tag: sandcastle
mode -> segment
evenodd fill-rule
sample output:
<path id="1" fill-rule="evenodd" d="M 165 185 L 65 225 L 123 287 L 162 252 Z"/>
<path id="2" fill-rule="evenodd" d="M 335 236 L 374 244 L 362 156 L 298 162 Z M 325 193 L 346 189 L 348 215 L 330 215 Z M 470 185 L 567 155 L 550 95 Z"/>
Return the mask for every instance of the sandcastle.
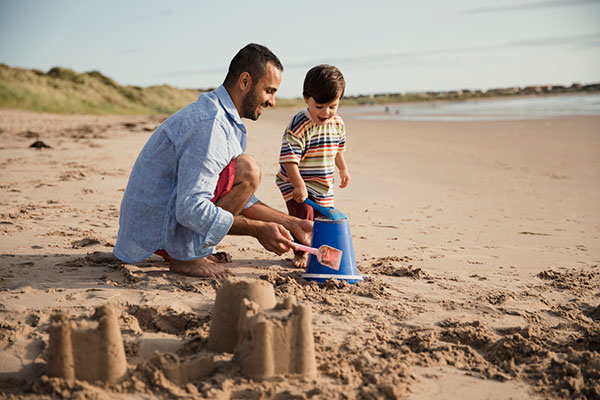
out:
<path id="1" fill-rule="evenodd" d="M 281 375 L 300 375 L 306 377 L 316 377 L 316 367 L 310 306 L 296 304 L 295 297 L 289 297 L 278 304 L 276 300 L 273 287 L 269 282 L 253 279 L 231 278 L 226 280 L 217 292 L 208 342 L 209 349 L 218 352 L 235 352 L 235 358 L 241 363 L 245 376 L 257 379 L 266 379 Z M 111 305 L 107 304 L 97 308 L 92 321 L 73 322 L 67 313 L 61 312 L 54 314 L 51 319 L 47 369 L 47 375 L 72 380 L 118 382 L 127 374 L 127 363 L 117 314 Z M 207 356 L 195 357 L 190 360 L 181 360 L 174 355 L 164 355 L 156 354 L 151 363 L 163 371 L 166 377 L 180 385 L 207 375 L 213 370 L 213 359 Z"/>
<path id="2" fill-rule="evenodd" d="M 214 361 L 212 356 L 200 354 L 190 359 L 185 360 L 172 353 L 165 353 L 155 352 L 149 362 L 153 366 L 160 370 L 167 379 L 181 386 L 209 375 L 213 371 L 214 365 Z"/>
<path id="3" fill-rule="evenodd" d="M 294 297 L 290 296 L 270 310 L 259 310 L 256 304 L 246 299 L 242 302 L 239 320 L 238 331 L 239 338 L 235 353 L 242 365 L 244 374 L 251 378 L 265 379 L 283 374 L 301 375 L 307 377 L 316 377 L 316 365 L 311 320 L 311 308 L 307 305 L 297 305 Z"/>
<path id="4" fill-rule="evenodd" d="M 123 378 L 127 371 L 127 363 L 117 314 L 111 305 L 108 304 L 97 308 L 93 318 L 96 322 L 85 322 L 77 324 L 69 319 L 69 314 L 62 312 L 54 314 L 51 319 L 47 371 L 49 376 L 60 377 L 66 379 L 76 379 L 91 382 L 99 381 L 110 382 L 116 382 Z"/>
<path id="5" fill-rule="evenodd" d="M 266 281 L 254 279 L 234 278 L 230 278 L 225 280 L 217 292 L 215 302 L 208 341 L 207 345 L 210 350 L 217 352 L 234 352 L 238 339 L 237 327 L 241 304 L 243 299 L 246 298 L 258 305 L 260 309 L 266 309 L 274 307 L 277 304 L 272 284 Z"/>
<path id="6" fill-rule="evenodd" d="M 232 278 L 225 281 L 217 293 L 208 345 L 215 351 L 234 351 L 236 359 L 240 361 L 245 375 L 251 378 L 266 379 L 279 375 L 301 375 L 307 377 L 316 377 L 316 365 L 311 320 L 311 308 L 306 305 L 297 305 L 294 297 L 289 297 L 279 304 L 276 303 L 272 285 L 265 281 Z"/>

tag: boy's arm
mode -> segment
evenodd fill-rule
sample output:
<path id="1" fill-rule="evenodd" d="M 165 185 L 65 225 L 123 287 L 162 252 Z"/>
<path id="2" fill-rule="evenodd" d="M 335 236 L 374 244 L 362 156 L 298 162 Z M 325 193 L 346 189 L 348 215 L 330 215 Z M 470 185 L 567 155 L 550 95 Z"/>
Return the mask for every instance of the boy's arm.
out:
<path id="1" fill-rule="evenodd" d="M 283 163 L 286 173 L 288 177 L 294 188 L 293 195 L 293 199 L 301 204 L 308 196 L 306 186 L 303 180 L 301 175 L 297 164 L 292 162 L 287 163 Z"/>
<path id="2" fill-rule="evenodd" d="M 339 171 L 341 181 L 339 186 L 340 188 L 344 188 L 348 186 L 350 179 L 350 177 L 345 159 L 342 152 L 338 152 L 335 158 L 335 164 Z"/>

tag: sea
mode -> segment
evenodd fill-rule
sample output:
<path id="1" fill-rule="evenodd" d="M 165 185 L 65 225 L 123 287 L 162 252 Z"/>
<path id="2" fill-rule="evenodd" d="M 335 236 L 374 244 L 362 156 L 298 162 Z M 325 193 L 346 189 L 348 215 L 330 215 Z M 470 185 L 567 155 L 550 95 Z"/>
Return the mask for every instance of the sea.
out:
<path id="1" fill-rule="evenodd" d="M 405 103 L 385 105 L 373 105 L 345 108 L 339 112 L 345 118 L 353 118 L 375 120 L 437 121 L 480 121 L 548 119 L 573 116 L 600 116 L 600 94 L 570 94 L 568 95 L 554 95 L 523 97 L 516 97 L 455 101 L 438 101 L 414 103 Z"/>

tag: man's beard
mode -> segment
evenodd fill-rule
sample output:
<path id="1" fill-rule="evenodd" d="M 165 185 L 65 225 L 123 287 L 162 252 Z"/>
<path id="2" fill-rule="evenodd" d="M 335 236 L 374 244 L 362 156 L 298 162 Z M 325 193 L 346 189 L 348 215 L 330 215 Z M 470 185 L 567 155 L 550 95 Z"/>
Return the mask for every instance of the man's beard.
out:
<path id="1" fill-rule="evenodd" d="M 255 92 L 253 84 L 249 91 L 242 100 L 242 113 L 241 118 L 247 118 L 253 120 L 257 120 L 260 115 L 257 110 L 259 104 L 258 97 Z"/>

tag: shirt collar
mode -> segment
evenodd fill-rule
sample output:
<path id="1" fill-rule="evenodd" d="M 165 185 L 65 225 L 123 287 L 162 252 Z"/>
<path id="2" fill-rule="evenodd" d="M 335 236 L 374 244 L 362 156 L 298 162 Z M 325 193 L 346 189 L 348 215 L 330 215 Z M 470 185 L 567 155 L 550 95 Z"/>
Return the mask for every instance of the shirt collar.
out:
<path id="1" fill-rule="evenodd" d="M 314 122 L 310 113 L 310 112 L 308 108 L 307 108 L 303 110 L 306 117 L 312 122 Z"/>
<path id="2" fill-rule="evenodd" d="M 225 87 L 222 85 L 213 91 L 219 100 L 226 112 L 231 116 L 234 121 L 240 125 L 244 126 L 243 122 L 228 92 Z"/>

